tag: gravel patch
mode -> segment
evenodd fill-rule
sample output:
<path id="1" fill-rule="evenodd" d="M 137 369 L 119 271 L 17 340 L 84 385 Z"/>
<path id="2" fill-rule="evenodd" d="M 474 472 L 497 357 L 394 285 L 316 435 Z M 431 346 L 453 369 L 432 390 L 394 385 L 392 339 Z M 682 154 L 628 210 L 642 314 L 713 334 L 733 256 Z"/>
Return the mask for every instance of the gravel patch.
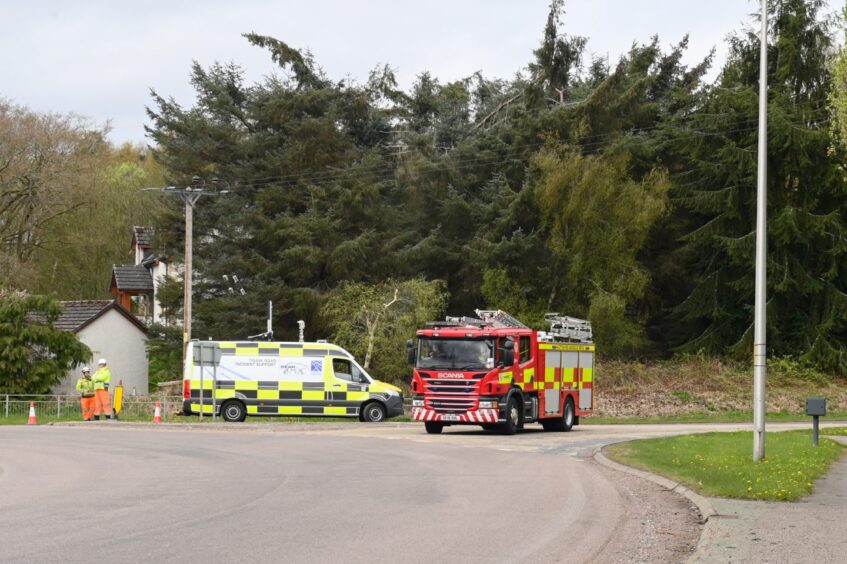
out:
<path id="1" fill-rule="evenodd" d="M 685 497 L 646 480 L 606 468 L 592 461 L 596 469 L 615 484 L 627 508 L 626 520 L 617 524 L 617 530 L 609 543 L 596 557 L 597 562 L 622 563 L 685 563 L 693 554 L 703 529 L 697 507 Z"/>

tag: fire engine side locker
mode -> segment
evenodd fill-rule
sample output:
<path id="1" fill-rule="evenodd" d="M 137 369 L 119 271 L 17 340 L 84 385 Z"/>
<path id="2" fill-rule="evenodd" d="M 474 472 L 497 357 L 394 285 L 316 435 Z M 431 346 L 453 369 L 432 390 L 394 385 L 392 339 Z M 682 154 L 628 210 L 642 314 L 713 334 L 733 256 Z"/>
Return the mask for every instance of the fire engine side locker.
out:
<path id="1" fill-rule="evenodd" d="M 579 400 L 576 406 L 578 416 L 583 411 L 589 411 L 593 409 L 593 374 L 595 350 L 593 345 L 584 347 L 579 353 Z"/>
<path id="2" fill-rule="evenodd" d="M 593 409 L 593 381 L 594 345 L 554 343 L 539 340 L 538 351 L 539 380 L 537 385 L 540 406 L 539 417 L 563 416 L 563 412 L 568 396 L 573 397 L 576 416 Z"/>

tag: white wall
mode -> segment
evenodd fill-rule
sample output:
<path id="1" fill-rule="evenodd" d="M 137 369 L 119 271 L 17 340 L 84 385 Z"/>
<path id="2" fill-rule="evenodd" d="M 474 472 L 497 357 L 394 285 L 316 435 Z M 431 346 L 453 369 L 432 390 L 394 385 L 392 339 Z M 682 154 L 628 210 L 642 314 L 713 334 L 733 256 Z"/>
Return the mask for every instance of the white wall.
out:
<path id="1" fill-rule="evenodd" d="M 146 348 L 146 334 L 114 308 L 109 311 L 81 330 L 76 336 L 91 349 L 93 356 L 89 365 L 93 375 L 97 368 L 98 358 L 106 358 L 111 372 L 111 392 L 121 379 L 123 383 L 125 396 L 131 395 L 134 387 L 138 395 L 146 395 L 148 390 L 148 362 Z M 54 393 L 75 393 L 75 384 L 81 373 L 78 367 L 71 372 L 54 388 Z"/>
<path id="2" fill-rule="evenodd" d="M 153 281 L 154 291 L 152 313 L 153 323 L 164 323 L 163 310 L 158 299 L 158 292 L 159 288 L 167 279 L 172 277 L 171 275 L 174 268 L 169 266 L 168 262 L 162 261 L 157 261 L 152 268 L 151 273 Z"/>

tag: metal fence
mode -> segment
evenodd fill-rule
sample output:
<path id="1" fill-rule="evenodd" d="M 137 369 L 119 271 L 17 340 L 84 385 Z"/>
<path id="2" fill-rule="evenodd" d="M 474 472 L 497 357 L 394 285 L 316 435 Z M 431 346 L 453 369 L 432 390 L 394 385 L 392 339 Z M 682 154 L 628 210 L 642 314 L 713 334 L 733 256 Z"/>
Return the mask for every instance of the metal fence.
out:
<path id="1" fill-rule="evenodd" d="M 0 394 L 0 418 L 28 418 L 30 405 L 34 403 L 37 418 L 43 418 L 49 420 L 67 420 L 82 419 L 80 400 L 78 395 L 26 395 Z M 167 420 L 174 417 L 174 412 L 180 410 L 182 406 L 182 398 L 177 396 L 150 396 L 124 396 L 120 418 L 135 420 L 153 419 L 156 401 L 160 402 L 162 419 Z"/>

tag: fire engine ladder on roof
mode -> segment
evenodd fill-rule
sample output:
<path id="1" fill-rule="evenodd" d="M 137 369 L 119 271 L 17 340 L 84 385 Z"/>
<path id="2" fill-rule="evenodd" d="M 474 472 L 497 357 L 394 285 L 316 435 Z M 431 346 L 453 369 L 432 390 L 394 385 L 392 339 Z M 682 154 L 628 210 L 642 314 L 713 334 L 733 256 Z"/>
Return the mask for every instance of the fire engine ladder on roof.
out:
<path id="1" fill-rule="evenodd" d="M 550 329 L 548 334 L 557 339 L 581 342 L 591 342 L 593 335 L 590 321 L 562 315 L 558 313 L 549 313 L 545 315 L 545 320 L 550 324 Z"/>
<path id="2" fill-rule="evenodd" d="M 475 312 L 485 323 L 497 327 L 520 328 L 529 328 L 517 319 L 502 310 L 484 310 L 476 309 Z"/>
<path id="3" fill-rule="evenodd" d="M 480 319 L 467 316 L 446 316 L 446 322 L 452 324 L 459 326 L 464 326 L 481 327 L 485 323 Z"/>

